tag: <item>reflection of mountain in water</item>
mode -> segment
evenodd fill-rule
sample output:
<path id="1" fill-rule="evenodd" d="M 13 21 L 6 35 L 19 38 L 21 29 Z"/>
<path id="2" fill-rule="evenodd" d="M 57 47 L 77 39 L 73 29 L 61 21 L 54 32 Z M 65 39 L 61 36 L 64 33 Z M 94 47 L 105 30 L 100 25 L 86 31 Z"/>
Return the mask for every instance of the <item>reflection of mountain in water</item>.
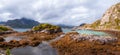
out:
<path id="1" fill-rule="evenodd" d="M 57 55 L 57 54 L 56 50 L 51 47 L 47 42 L 43 42 L 43 43 L 36 47 L 27 46 L 25 47 L 15 48 L 11 50 L 11 53 L 14 55 Z"/>

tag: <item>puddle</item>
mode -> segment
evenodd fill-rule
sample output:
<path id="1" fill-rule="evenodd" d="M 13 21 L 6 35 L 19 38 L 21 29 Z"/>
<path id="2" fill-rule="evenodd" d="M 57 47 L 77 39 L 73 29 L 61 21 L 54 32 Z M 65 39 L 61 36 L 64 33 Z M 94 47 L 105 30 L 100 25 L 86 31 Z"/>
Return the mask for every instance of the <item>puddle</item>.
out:
<path id="1" fill-rule="evenodd" d="M 46 42 L 43 42 L 43 43 L 36 47 L 33 47 L 29 46 L 17 48 L 11 49 L 11 53 L 14 55 L 57 55 L 57 51 L 53 48 Z"/>

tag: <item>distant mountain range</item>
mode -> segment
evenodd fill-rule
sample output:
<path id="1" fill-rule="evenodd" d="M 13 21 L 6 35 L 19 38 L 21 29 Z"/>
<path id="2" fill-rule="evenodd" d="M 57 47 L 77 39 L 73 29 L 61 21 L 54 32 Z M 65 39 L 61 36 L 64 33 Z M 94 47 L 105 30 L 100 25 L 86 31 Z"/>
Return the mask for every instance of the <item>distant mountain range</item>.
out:
<path id="1" fill-rule="evenodd" d="M 73 28 L 75 26 L 72 26 L 61 24 L 56 25 L 59 26 L 63 28 Z"/>
<path id="2" fill-rule="evenodd" d="M 0 26 L 1 25 L 5 24 L 5 22 L 0 22 Z"/>
<path id="3" fill-rule="evenodd" d="M 22 18 L 20 19 L 9 20 L 6 22 L 0 22 L 0 25 L 4 25 L 9 26 L 13 28 L 33 28 L 31 27 L 36 26 L 40 24 L 39 22 L 29 19 L 25 18 Z M 62 24 L 57 24 L 57 26 L 59 26 L 63 28 L 72 28 L 74 26 L 70 26 Z"/>
<path id="4" fill-rule="evenodd" d="M 32 27 L 37 25 L 41 23 L 38 22 L 30 19 L 24 18 L 20 18 L 22 19 L 9 20 L 6 22 L 0 22 L 0 24 L 6 25 L 11 27 L 14 28 L 32 28 Z"/>

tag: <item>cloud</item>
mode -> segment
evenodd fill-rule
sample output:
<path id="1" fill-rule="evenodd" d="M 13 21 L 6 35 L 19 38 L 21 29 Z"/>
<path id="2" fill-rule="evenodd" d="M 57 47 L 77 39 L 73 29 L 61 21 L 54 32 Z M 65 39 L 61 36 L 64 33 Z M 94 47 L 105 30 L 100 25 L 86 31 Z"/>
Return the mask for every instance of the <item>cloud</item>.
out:
<path id="1" fill-rule="evenodd" d="M 25 17 L 36 20 L 43 23 L 46 22 L 46 23 L 59 24 L 74 25 L 78 25 L 82 23 L 91 23 L 98 19 L 100 19 L 102 15 L 110 6 L 119 2 L 120 2 L 120 0 L 108 0 L 110 1 L 106 0 L 0 0 L 0 21 L 6 21 L 10 19 L 18 19 L 22 17 Z"/>

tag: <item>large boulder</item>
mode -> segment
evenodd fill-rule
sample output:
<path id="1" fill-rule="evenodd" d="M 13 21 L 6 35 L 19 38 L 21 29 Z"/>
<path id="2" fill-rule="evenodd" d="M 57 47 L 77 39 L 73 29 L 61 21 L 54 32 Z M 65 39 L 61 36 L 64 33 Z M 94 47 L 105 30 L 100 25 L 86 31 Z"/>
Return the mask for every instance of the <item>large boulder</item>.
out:
<path id="1" fill-rule="evenodd" d="M 43 23 L 45 24 L 41 24 L 32 28 L 32 31 L 38 32 L 41 31 L 39 32 L 51 33 L 55 33 L 62 32 L 62 31 L 61 27 L 49 24 Z"/>

